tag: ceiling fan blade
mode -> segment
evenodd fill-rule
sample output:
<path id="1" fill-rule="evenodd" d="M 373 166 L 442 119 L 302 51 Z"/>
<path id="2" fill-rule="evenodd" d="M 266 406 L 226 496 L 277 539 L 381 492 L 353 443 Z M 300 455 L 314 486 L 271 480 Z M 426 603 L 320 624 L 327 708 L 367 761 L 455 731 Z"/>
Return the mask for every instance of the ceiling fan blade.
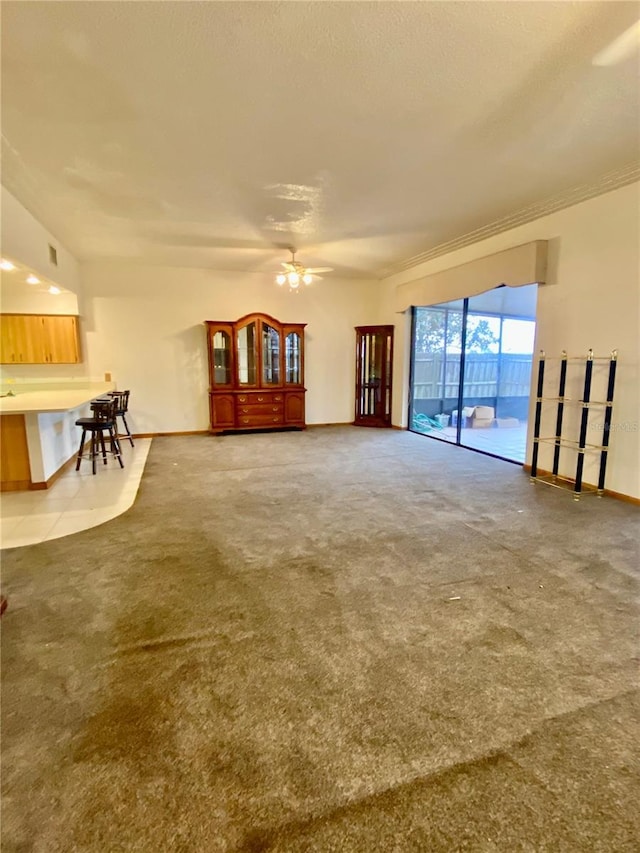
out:
<path id="1" fill-rule="evenodd" d="M 290 262 L 281 262 L 281 266 L 285 268 L 285 270 L 290 271 L 294 271 L 295 269 L 294 265 Z"/>
<path id="2" fill-rule="evenodd" d="M 306 271 L 307 273 L 312 274 L 329 272 L 333 271 L 333 268 L 325 267 L 320 267 L 318 268 L 307 268 Z"/>

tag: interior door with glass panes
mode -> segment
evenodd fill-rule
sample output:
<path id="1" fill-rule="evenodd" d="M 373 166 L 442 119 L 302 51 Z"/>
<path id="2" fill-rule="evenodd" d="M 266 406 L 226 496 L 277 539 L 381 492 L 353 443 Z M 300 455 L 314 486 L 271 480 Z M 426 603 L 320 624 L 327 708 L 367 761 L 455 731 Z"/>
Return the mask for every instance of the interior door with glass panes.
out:
<path id="1" fill-rule="evenodd" d="M 391 427 L 392 368 L 393 346 L 393 326 L 364 326 L 356 328 L 356 362 L 355 425 L 377 427 Z"/>

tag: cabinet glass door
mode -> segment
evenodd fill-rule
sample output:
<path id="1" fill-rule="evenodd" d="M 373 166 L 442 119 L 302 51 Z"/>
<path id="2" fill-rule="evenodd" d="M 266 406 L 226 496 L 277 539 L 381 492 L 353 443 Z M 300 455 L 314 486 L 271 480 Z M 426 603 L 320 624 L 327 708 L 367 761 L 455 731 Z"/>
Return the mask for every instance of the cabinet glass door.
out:
<path id="1" fill-rule="evenodd" d="M 262 381 L 265 386 L 271 384 L 276 385 L 280 383 L 280 336 L 278 331 L 267 323 L 263 323 L 262 330 Z"/>
<path id="2" fill-rule="evenodd" d="M 237 334 L 238 376 L 239 385 L 256 385 L 257 379 L 257 359 L 256 336 L 256 323 L 252 322 L 239 328 Z"/>
<path id="3" fill-rule="evenodd" d="M 301 350 L 299 333 L 291 332 L 286 336 L 285 343 L 285 382 L 288 384 L 300 384 L 301 378 L 301 360 L 300 356 Z"/>
<path id="4" fill-rule="evenodd" d="M 232 382 L 231 365 L 231 338 L 229 333 L 225 331 L 218 331 L 213 334 L 212 345 L 213 349 L 214 381 L 215 385 L 228 385 Z"/>

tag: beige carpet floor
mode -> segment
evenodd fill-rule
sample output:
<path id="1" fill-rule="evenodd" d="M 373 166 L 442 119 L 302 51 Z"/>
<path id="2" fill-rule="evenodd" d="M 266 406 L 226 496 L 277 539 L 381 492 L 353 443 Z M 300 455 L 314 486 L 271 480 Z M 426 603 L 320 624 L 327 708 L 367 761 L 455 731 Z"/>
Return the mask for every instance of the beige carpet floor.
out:
<path id="1" fill-rule="evenodd" d="M 2 588 L 10 603 L 2 620 L 2 853 L 153 851 L 429 851 L 630 851 L 639 851 L 638 574 L 640 539 L 638 508 L 611 499 L 572 501 L 571 495 L 531 483 L 519 467 L 411 433 L 343 427 L 292 433 L 154 439 L 136 503 L 127 513 L 97 528 L 2 554 Z"/>

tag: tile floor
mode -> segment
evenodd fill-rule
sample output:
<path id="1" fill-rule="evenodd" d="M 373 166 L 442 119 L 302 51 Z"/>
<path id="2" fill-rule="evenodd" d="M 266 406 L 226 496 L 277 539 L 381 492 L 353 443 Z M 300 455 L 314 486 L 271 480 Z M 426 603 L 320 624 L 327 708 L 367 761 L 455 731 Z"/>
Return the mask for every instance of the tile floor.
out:
<path id="1" fill-rule="evenodd" d="M 484 429 L 462 428 L 461 433 L 461 442 L 463 446 L 483 451 L 515 462 L 524 463 L 526 455 L 527 441 L 527 423 L 521 423 L 518 427 L 510 428 L 488 428 Z M 430 429 L 427 434 L 438 439 L 448 441 L 452 443 L 456 443 L 456 427 L 449 426 L 440 430 Z"/>
<path id="2" fill-rule="evenodd" d="M 147 458 L 152 439 L 135 439 L 135 448 L 123 440 L 122 445 L 124 468 L 120 468 L 112 457 L 106 466 L 99 464 L 95 477 L 91 472 L 91 464 L 83 460 L 80 471 L 76 472 L 73 465 L 47 490 L 23 492 L 5 492 L 0 495 L 0 547 L 9 548 L 27 545 L 61 537 L 98 525 L 115 517 L 129 508 L 134 502 Z"/>

